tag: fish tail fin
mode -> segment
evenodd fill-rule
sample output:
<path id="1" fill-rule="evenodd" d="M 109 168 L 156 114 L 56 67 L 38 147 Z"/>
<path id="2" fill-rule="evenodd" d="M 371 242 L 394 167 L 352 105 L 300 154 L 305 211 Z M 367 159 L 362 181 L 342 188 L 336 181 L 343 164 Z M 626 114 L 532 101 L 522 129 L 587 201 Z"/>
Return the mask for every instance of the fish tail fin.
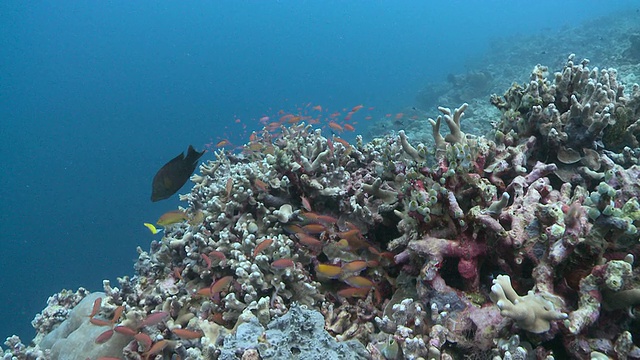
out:
<path id="1" fill-rule="evenodd" d="M 189 145 L 189 146 L 185 160 L 186 162 L 191 164 L 196 163 L 201 156 L 205 153 L 205 149 L 201 152 L 196 151 L 192 145 Z"/>

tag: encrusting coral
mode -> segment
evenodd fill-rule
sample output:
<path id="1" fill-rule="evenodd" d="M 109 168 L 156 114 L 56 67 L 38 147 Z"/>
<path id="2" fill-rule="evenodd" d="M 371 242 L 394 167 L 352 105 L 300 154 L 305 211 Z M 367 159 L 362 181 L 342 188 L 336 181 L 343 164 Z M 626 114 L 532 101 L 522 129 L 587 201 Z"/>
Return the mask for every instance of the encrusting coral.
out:
<path id="1" fill-rule="evenodd" d="M 323 316 L 325 330 L 340 341 L 361 341 L 373 359 L 451 359 L 476 356 L 498 358 L 545 358 L 638 357 L 638 319 L 626 315 L 637 306 L 640 278 L 633 259 L 639 256 L 640 196 L 638 150 L 640 95 L 637 85 L 627 94 L 614 69 L 588 69 L 588 60 L 577 63 L 572 55 L 563 68 L 550 79 L 547 67 L 536 66 L 527 85 L 514 85 L 502 96 L 494 96 L 491 102 L 503 112 L 492 140 L 463 132 L 466 103 L 454 110 L 440 107 L 441 116 L 431 122 L 436 148 L 413 143 L 404 131 L 365 143 L 359 136 L 353 144 L 302 123 L 253 135 L 240 153 L 217 151 L 214 159 L 202 165 L 190 193 L 181 196 L 188 220 L 168 227 L 162 239 L 153 241 L 148 252 L 140 249 L 134 276 L 119 278 L 117 288 L 105 280 L 104 293 L 83 319 L 99 333 L 88 344 L 120 347 L 120 359 L 179 357 L 185 360 L 268 356 L 272 353 L 269 335 L 244 342 L 242 354 L 229 352 L 229 346 L 240 338 L 245 328 L 266 329 L 300 304 Z M 23 360 L 34 354 L 52 358 L 39 340 L 70 314 L 69 310 L 87 294 L 83 292 L 64 309 L 47 308 L 35 321 L 39 333 L 33 348 L 24 347 L 17 338 L 9 338 L 7 354 Z M 450 133 L 440 135 L 443 119 Z"/>

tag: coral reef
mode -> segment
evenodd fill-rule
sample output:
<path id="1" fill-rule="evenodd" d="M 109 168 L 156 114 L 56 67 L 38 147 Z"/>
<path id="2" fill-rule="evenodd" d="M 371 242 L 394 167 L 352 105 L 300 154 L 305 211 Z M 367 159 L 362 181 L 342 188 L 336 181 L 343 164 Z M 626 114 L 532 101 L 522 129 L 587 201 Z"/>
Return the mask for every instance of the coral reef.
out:
<path id="1" fill-rule="evenodd" d="M 236 359 L 240 353 L 244 359 L 249 351 L 257 351 L 262 359 L 366 359 L 366 352 L 363 344 L 355 340 L 339 342 L 330 336 L 324 329 L 324 319 L 320 313 L 304 309 L 294 304 L 284 316 L 273 320 L 265 328 L 260 323 L 259 319 L 252 314 L 239 325 L 235 334 L 226 339 L 220 355 L 219 360 Z"/>
<path id="2" fill-rule="evenodd" d="M 133 359 L 178 356 L 183 359 L 315 357 L 328 356 L 383 359 L 538 358 L 638 357 L 640 334 L 635 312 L 640 296 L 640 273 L 633 262 L 640 254 L 640 187 L 639 183 L 640 87 L 633 85 L 629 94 L 613 69 L 590 69 L 586 60 L 576 63 L 573 54 L 551 80 L 547 66 L 536 65 L 526 86 L 515 84 L 502 96 L 492 96 L 492 103 L 502 112 L 493 137 L 476 136 L 463 129 L 468 103 L 453 110 L 439 106 L 440 116 L 430 122 L 434 146 L 413 143 L 405 131 L 364 142 L 359 136 L 353 145 L 303 123 L 254 133 L 240 153 L 217 151 L 213 160 L 201 165 L 190 193 L 181 196 L 188 220 L 168 226 L 162 238 L 152 242 L 148 252 L 139 248 L 134 277 L 119 277 L 117 287 L 105 280 L 103 294 L 59 294 L 34 322 L 39 335 L 30 349 L 14 337 L 7 340 L 6 358 L 26 359 L 37 351 L 44 358 L 61 359 L 54 350 L 77 336 L 87 354 Z M 100 353 L 104 348 L 117 349 L 117 353 Z"/>

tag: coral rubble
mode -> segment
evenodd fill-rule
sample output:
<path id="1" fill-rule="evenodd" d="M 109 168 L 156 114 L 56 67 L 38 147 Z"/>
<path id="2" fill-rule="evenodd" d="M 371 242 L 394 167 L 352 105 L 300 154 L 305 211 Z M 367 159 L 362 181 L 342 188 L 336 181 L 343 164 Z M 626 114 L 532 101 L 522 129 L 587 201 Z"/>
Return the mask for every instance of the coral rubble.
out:
<path id="1" fill-rule="evenodd" d="M 589 69 L 587 60 L 576 62 L 573 54 L 560 71 L 551 75 L 547 67 L 536 65 L 527 85 L 514 84 L 503 96 L 494 95 L 490 101 L 502 112 L 492 139 L 461 132 L 467 103 L 453 110 L 440 106 L 441 116 L 431 122 L 435 148 L 413 143 L 404 131 L 365 143 L 359 136 L 354 145 L 302 124 L 254 134 L 241 153 L 218 152 L 192 177 L 195 187 L 180 199 L 187 202 L 186 220 L 168 227 L 161 240 L 152 242 L 148 252 L 140 249 L 134 276 L 119 278 L 117 288 L 105 281 L 103 294 L 58 295 L 34 322 L 38 333 L 34 347 L 28 349 L 15 338 L 7 339 L 5 357 L 64 359 L 54 351 L 75 335 L 84 340 L 85 353 L 133 359 L 178 355 L 181 359 L 294 358 L 327 356 L 382 359 L 541 358 L 640 358 L 640 325 L 634 313 L 640 301 L 640 273 L 634 261 L 640 254 L 638 227 L 640 223 L 639 186 L 640 90 L 635 84 L 628 93 L 613 69 Z M 441 136 L 443 121 L 450 132 Z M 64 330 L 59 341 L 50 340 Z"/>

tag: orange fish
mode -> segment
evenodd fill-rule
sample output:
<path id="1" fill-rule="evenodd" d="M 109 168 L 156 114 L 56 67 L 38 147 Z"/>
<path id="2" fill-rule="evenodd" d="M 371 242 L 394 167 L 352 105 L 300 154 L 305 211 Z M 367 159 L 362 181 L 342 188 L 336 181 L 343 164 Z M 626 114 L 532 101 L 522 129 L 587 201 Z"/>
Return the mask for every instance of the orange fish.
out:
<path id="1" fill-rule="evenodd" d="M 289 114 L 285 114 L 287 115 L 284 115 L 279 118 L 279 122 L 282 123 L 283 123 L 293 117 L 295 115 Z"/>
<path id="2" fill-rule="evenodd" d="M 148 315 L 145 319 L 141 324 L 141 327 L 154 325 L 159 323 L 163 321 L 165 317 L 169 316 L 169 313 L 161 311 L 160 312 L 156 312 Z"/>
<path id="3" fill-rule="evenodd" d="M 271 264 L 272 267 L 276 269 L 283 269 L 291 267 L 294 267 L 294 263 L 292 259 L 287 258 L 284 258 L 273 261 Z"/>
<path id="4" fill-rule="evenodd" d="M 343 126 L 345 130 L 350 131 L 355 131 L 355 129 L 352 125 L 348 124 L 344 124 L 344 126 Z"/>
<path id="5" fill-rule="evenodd" d="M 210 258 L 205 254 L 201 254 L 201 257 L 205 262 L 207 270 L 211 268 L 212 262 Z"/>
<path id="6" fill-rule="evenodd" d="M 172 333 L 181 338 L 186 340 L 193 339 L 201 338 L 204 334 L 200 331 L 189 330 L 187 329 L 175 328 L 171 330 Z"/>
<path id="7" fill-rule="evenodd" d="M 111 323 L 114 324 L 119 321 L 119 319 L 121 316 L 124 310 L 124 306 L 117 306 L 115 310 L 113 316 L 111 320 Z"/>
<path id="8" fill-rule="evenodd" d="M 151 355 L 156 355 L 166 348 L 169 344 L 167 340 L 161 340 L 152 345 L 151 348 L 145 353 L 144 354 L 147 360 L 148 359 L 149 359 Z"/>
<path id="9" fill-rule="evenodd" d="M 202 288 L 197 291 L 196 294 L 198 295 L 210 297 L 212 294 L 210 285 L 209 287 Z"/>
<path id="10" fill-rule="evenodd" d="M 351 288 L 346 288 L 339 291 L 337 293 L 339 296 L 347 298 L 353 298 L 351 297 L 361 298 L 365 297 L 369 292 L 370 288 L 363 288 L 349 287 Z"/>
<path id="11" fill-rule="evenodd" d="M 369 247 L 369 245 L 366 240 L 363 239 L 358 229 L 357 229 L 347 231 L 338 233 L 341 238 L 347 241 L 351 250 L 357 250 Z"/>
<path id="12" fill-rule="evenodd" d="M 184 221 L 188 220 L 188 216 L 184 211 L 178 210 L 173 210 L 165 213 L 157 220 L 157 224 L 164 227 Z"/>
<path id="13" fill-rule="evenodd" d="M 300 243 L 314 251 L 318 251 L 322 249 L 323 245 L 322 241 L 321 241 L 314 237 L 310 235 L 303 233 L 298 233 L 294 236 L 296 236 L 300 242 Z"/>
<path id="14" fill-rule="evenodd" d="M 287 225 L 283 226 L 283 229 L 289 234 L 293 234 L 302 233 L 303 231 L 301 227 L 297 225 L 291 224 L 292 225 Z"/>
<path id="15" fill-rule="evenodd" d="M 318 105 L 315 106 L 311 109 L 317 111 L 322 112 L 322 106 Z"/>
<path id="16" fill-rule="evenodd" d="M 220 141 L 214 145 L 218 148 L 223 147 L 230 145 L 230 142 L 226 139 L 224 139 Z"/>
<path id="17" fill-rule="evenodd" d="M 254 185 L 261 191 L 266 192 L 268 191 L 268 185 L 263 181 L 259 179 L 255 179 L 254 181 Z"/>
<path id="18" fill-rule="evenodd" d="M 400 119 L 405 115 L 402 113 L 398 113 L 395 115 L 395 119 L 399 120 Z"/>
<path id="19" fill-rule="evenodd" d="M 92 318 L 93 317 L 100 311 L 101 307 L 102 298 L 100 297 L 99 296 L 94 302 L 91 314 L 88 316 Z"/>
<path id="20" fill-rule="evenodd" d="M 361 104 L 359 105 L 357 105 L 353 107 L 351 111 L 354 112 L 354 113 L 363 108 L 363 105 Z"/>
<path id="21" fill-rule="evenodd" d="M 266 239 L 256 246 L 253 252 L 253 256 L 254 258 L 261 252 L 272 244 L 274 240 L 272 239 Z"/>
<path id="22" fill-rule="evenodd" d="M 324 264 L 320 263 L 315 266 L 316 273 L 317 275 L 325 278 L 334 279 L 340 276 L 342 269 L 340 266 L 328 264 Z"/>
<path id="23" fill-rule="evenodd" d="M 132 336 L 132 337 L 138 332 L 128 327 L 120 325 L 121 326 L 115 326 L 113 329 L 114 331 L 127 336 Z"/>
<path id="24" fill-rule="evenodd" d="M 233 276 L 226 276 L 219 279 L 213 284 L 212 284 L 210 288 L 212 294 L 218 293 L 226 289 L 231 283 L 233 279 Z"/>
<path id="25" fill-rule="evenodd" d="M 306 233 L 310 235 L 320 234 L 325 231 L 326 231 L 326 227 L 324 225 L 315 223 L 313 224 L 309 224 L 302 226 L 302 230 Z"/>
<path id="26" fill-rule="evenodd" d="M 346 148 L 350 148 L 350 146 L 349 142 L 343 139 L 338 137 L 334 137 L 334 141 L 335 141 L 341 144 Z"/>
<path id="27" fill-rule="evenodd" d="M 332 121 L 328 124 L 330 128 L 338 132 L 342 132 L 343 130 L 342 126 L 341 126 L 337 123 Z"/>
<path id="28" fill-rule="evenodd" d="M 345 279 L 344 278 L 344 282 L 355 288 L 370 288 L 374 286 L 374 282 L 369 279 L 362 276 L 352 276 Z"/>
<path id="29" fill-rule="evenodd" d="M 331 216 L 318 214 L 314 212 L 307 212 L 302 215 L 305 219 L 306 219 L 317 222 L 319 222 L 327 224 L 335 224 L 337 221 L 337 219 Z"/>
<path id="30" fill-rule="evenodd" d="M 361 260 L 353 260 L 342 265 L 342 269 L 347 272 L 358 272 L 363 270 L 367 268 L 368 264 L 367 261 Z"/>

